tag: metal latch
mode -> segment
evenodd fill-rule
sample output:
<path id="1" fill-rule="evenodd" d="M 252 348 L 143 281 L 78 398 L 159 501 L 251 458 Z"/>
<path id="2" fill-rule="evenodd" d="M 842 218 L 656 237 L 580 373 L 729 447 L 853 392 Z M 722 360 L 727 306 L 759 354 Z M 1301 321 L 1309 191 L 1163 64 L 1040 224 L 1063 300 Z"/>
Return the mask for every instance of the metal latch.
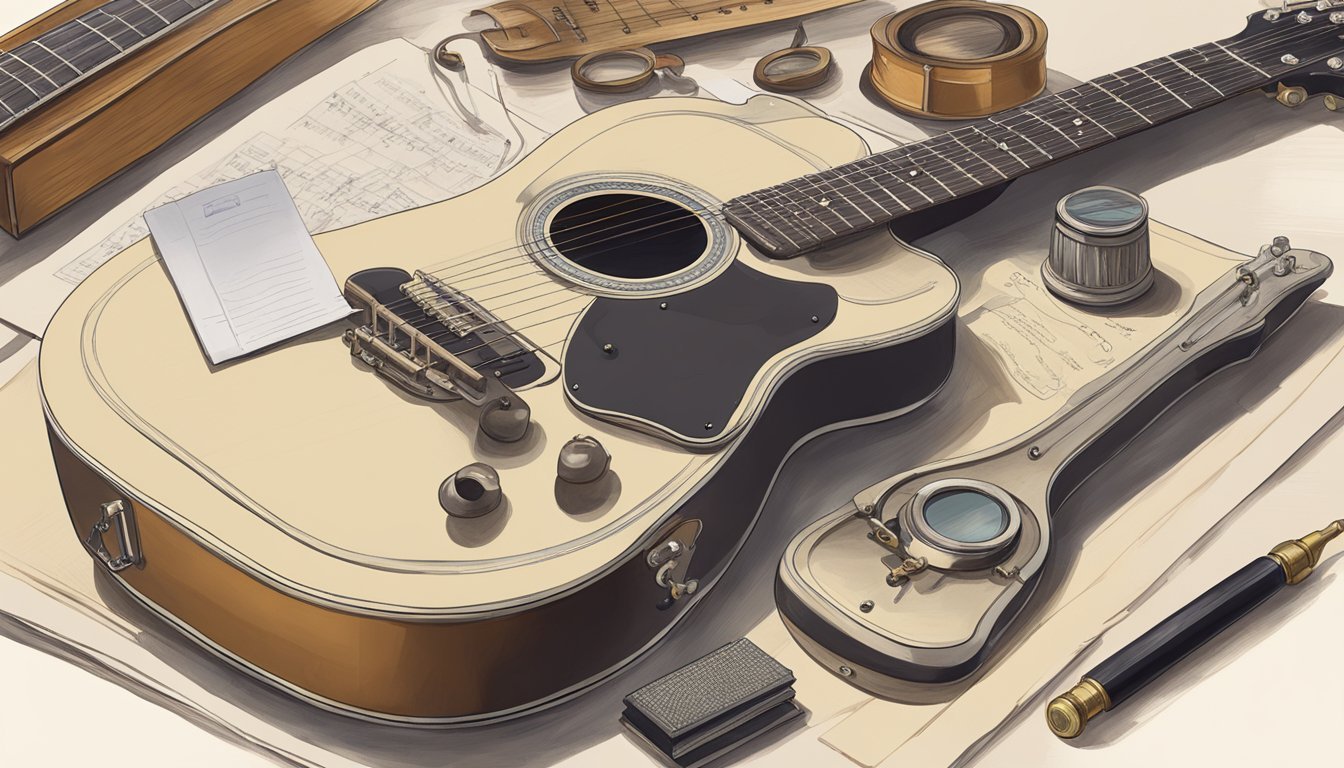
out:
<path id="1" fill-rule="evenodd" d="M 118 572 L 141 562 L 141 556 L 139 546 L 138 531 L 131 506 L 122 499 L 101 504 L 101 514 L 85 542 L 86 547 L 112 572 Z M 119 555 L 114 559 L 106 547 L 103 535 L 115 525 L 119 550 Z"/>
<path id="2" fill-rule="evenodd" d="M 675 527 L 658 546 L 648 552 L 645 560 L 650 567 L 656 569 L 654 579 L 659 586 L 668 589 L 670 595 L 657 605 L 661 609 L 668 608 L 683 597 L 694 593 L 699 587 L 698 580 L 688 578 L 689 565 L 695 551 L 695 543 L 703 527 L 699 520 L 687 520 Z"/>

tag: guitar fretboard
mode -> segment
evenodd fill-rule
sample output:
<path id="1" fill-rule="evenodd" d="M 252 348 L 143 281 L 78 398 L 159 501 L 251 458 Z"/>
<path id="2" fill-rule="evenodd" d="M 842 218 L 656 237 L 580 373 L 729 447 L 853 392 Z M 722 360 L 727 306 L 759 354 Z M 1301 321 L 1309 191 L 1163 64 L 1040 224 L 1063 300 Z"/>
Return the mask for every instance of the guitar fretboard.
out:
<path id="1" fill-rule="evenodd" d="M 1021 106 L 925 140 L 735 198 L 723 208 L 727 219 L 755 244 L 776 258 L 793 256 L 845 236 L 1002 183 L 1056 161 L 1266 85 L 1304 66 L 1344 51 L 1344 13 L 1298 16 L 1287 14 L 1274 21 L 1263 19 L 1235 38 L 1195 47 L 1097 78 L 1070 89 L 1041 96 Z"/>
<path id="2" fill-rule="evenodd" d="M 11 50 L 0 52 L 0 130 L 40 104 L 54 97 L 81 78 L 162 34 L 192 14 L 221 0 L 112 0 L 94 10 Z"/>

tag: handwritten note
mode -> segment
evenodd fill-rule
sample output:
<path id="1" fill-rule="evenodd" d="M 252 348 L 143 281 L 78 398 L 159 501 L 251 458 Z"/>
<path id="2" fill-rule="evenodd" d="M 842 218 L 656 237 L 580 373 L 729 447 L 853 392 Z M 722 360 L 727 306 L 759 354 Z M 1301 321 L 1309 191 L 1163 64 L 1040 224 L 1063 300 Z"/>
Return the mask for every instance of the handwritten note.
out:
<path id="1" fill-rule="evenodd" d="M 156 246 L 183 301 L 203 349 L 212 363 L 218 364 L 296 336 L 349 315 L 353 311 L 344 300 L 335 279 L 312 240 L 279 172 L 265 171 L 212 187 L 147 212 L 145 218 Z"/>

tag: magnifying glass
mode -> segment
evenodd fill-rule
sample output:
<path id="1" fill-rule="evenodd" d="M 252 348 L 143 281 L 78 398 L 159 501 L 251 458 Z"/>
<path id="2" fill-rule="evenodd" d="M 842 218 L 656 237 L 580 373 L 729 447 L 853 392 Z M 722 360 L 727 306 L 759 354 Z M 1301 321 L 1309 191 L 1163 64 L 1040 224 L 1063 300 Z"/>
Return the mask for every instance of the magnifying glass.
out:
<path id="1" fill-rule="evenodd" d="M 779 92 L 801 91 L 817 87 L 829 78 L 833 63 L 831 52 L 825 48 L 806 45 L 806 33 L 800 25 L 790 47 L 770 53 L 758 61 L 753 73 L 753 78 L 758 87 Z"/>
<path id="2" fill-rule="evenodd" d="M 672 74 L 680 76 L 684 70 L 685 63 L 680 57 L 669 54 L 656 54 L 645 47 L 621 50 L 590 53 L 576 60 L 570 69 L 575 85 L 586 90 L 603 93 L 623 93 L 638 90 L 651 81 L 657 70 L 666 70 Z"/>

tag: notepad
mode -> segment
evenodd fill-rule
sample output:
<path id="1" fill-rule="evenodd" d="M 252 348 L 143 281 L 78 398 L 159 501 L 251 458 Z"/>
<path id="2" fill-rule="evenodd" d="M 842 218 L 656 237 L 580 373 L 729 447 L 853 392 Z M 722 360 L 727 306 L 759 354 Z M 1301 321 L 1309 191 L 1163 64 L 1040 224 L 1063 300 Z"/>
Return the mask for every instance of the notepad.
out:
<path id="1" fill-rule="evenodd" d="M 214 364 L 223 363 L 326 325 L 352 313 L 326 263 L 307 230 L 280 174 L 270 169 L 206 189 L 146 212 L 145 219 L 156 247 L 167 268 L 207 358 Z"/>

